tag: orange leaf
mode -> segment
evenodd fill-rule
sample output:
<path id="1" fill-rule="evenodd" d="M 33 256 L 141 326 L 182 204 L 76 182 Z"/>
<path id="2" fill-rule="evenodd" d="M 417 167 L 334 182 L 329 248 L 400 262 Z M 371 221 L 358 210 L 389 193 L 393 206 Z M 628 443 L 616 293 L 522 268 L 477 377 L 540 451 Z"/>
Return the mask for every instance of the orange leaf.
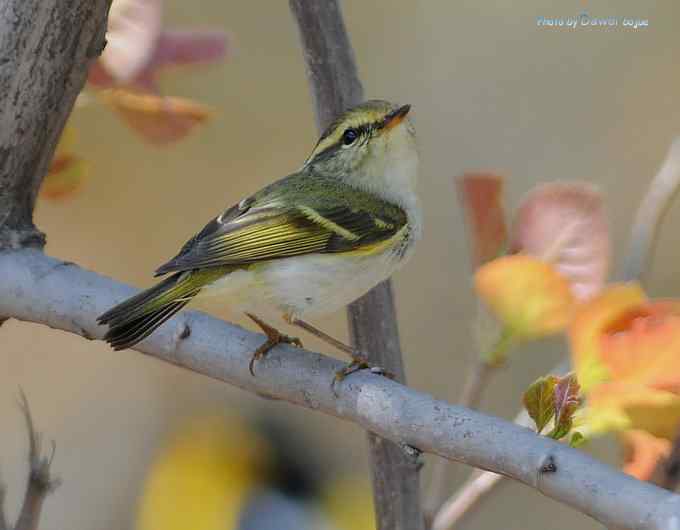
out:
<path id="1" fill-rule="evenodd" d="M 588 299 L 601 290 L 607 277 L 610 255 L 610 243 L 607 223 L 601 196 L 593 187 L 584 183 L 558 182 L 538 186 L 528 193 L 517 212 L 513 226 L 511 249 L 516 252 L 524 252 L 554 263 L 558 270 L 570 280 L 574 294 L 580 300 Z"/>
<path id="2" fill-rule="evenodd" d="M 680 419 L 680 303 L 673 301 L 649 302 L 638 285 L 614 285 L 594 299 L 579 308 L 570 329 L 572 352 L 577 371 L 588 395 L 591 428 L 600 432 L 610 430 L 641 429 L 657 436 L 672 438 Z"/>
<path id="3" fill-rule="evenodd" d="M 604 330 L 630 311 L 646 302 L 646 296 L 640 287 L 636 284 L 620 284 L 611 287 L 587 303 L 580 305 L 569 328 L 569 336 L 572 356 L 578 379 L 584 392 L 588 392 L 593 386 L 608 378 L 608 368 L 603 359 L 601 345 L 602 337 Z"/>
<path id="4" fill-rule="evenodd" d="M 51 200 L 62 199 L 72 195 L 81 188 L 86 179 L 87 165 L 85 161 L 79 158 L 70 156 L 66 156 L 52 162 L 49 172 L 44 179 L 40 189 L 40 196 Z"/>
<path id="5" fill-rule="evenodd" d="M 602 360 L 610 368 L 613 380 L 631 382 L 656 388 L 670 390 L 676 392 L 680 391 L 680 314 L 670 311 L 676 309 L 672 303 L 649 303 L 624 315 L 605 329 L 601 340 Z"/>
<path id="6" fill-rule="evenodd" d="M 123 89 L 116 89 L 99 92 L 100 97 L 113 108 L 130 127 L 152 143 L 159 145 L 170 143 L 182 139 L 187 135 L 197 126 L 206 122 L 212 114 L 211 108 L 186 99 L 174 97 L 163 97 L 150 94 L 143 94 Z"/>
<path id="7" fill-rule="evenodd" d="M 504 210 L 502 203 L 503 179 L 496 175 L 484 173 L 465 173 L 457 182 L 459 201 L 465 209 L 466 219 L 471 241 L 474 268 L 479 266 L 495 258 L 499 257 L 506 243 L 507 234 Z"/>
<path id="8" fill-rule="evenodd" d="M 75 130 L 68 123 L 63 130 L 52 161 L 40 189 L 40 196 L 49 199 L 61 199 L 71 195 L 80 188 L 85 181 L 86 175 L 86 162 L 72 153 L 75 142 Z"/>
<path id="9" fill-rule="evenodd" d="M 475 275 L 475 284 L 478 294 L 502 323 L 518 337 L 527 338 L 534 338 L 559 332 L 565 328 L 571 318 L 575 303 L 568 281 L 549 264 L 535 258 L 524 255 L 514 255 L 499 258 L 480 267 Z"/>
<path id="10" fill-rule="evenodd" d="M 651 478 L 660 460 L 667 458 L 671 450 L 671 442 L 667 440 L 655 437 L 644 431 L 638 430 L 631 430 L 624 433 L 622 438 L 624 445 L 624 464 L 623 468 L 624 472 L 637 478 L 646 481 Z"/>
<path id="11" fill-rule="evenodd" d="M 588 397 L 588 409 L 586 415 L 586 422 L 592 430 L 601 433 L 612 431 L 624 431 L 630 429 L 639 429 L 644 430 L 655 436 L 672 439 L 680 422 L 680 396 L 667 391 L 657 390 L 647 386 L 630 383 L 611 382 L 600 385 L 591 391 Z"/>

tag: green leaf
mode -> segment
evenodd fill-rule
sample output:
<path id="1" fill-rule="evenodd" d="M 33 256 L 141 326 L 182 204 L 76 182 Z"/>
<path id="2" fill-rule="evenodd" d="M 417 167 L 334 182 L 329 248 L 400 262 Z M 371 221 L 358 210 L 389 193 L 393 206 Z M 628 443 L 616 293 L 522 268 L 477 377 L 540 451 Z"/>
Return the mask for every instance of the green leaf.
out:
<path id="1" fill-rule="evenodd" d="M 523 396 L 523 403 L 529 415 L 535 423 L 537 431 L 539 435 L 555 414 L 555 405 L 554 392 L 559 379 L 558 377 L 551 375 L 540 377 L 528 387 Z"/>
<path id="2" fill-rule="evenodd" d="M 581 433 L 577 431 L 572 434 L 572 435 L 570 439 L 569 444 L 572 448 L 576 448 L 580 447 L 586 443 L 587 441 L 586 437 Z"/>

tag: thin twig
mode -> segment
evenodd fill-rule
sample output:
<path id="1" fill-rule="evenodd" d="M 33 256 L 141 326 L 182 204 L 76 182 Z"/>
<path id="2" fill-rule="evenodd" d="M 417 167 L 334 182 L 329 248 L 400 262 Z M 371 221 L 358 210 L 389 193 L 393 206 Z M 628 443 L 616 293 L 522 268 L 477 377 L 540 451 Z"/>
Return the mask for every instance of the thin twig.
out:
<path id="1" fill-rule="evenodd" d="M 637 211 L 633 226 L 628 248 L 622 269 L 622 277 L 623 281 L 643 280 L 650 260 L 653 254 L 653 249 L 657 236 L 665 215 L 680 186 L 680 137 L 676 137 L 672 143 L 665 159 L 659 171 L 652 181 L 644 198 Z"/>
<path id="2" fill-rule="evenodd" d="M 298 25 L 309 81 L 315 104 L 318 128 L 322 130 L 346 108 L 363 100 L 363 91 L 357 70 L 353 51 L 344 24 L 339 4 L 336 0 L 327 0 L 320 2 L 305 0 L 290 0 L 290 7 Z M 368 436 L 377 525 L 379 530 L 419 530 L 423 528 L 423 519 L 420 504 L 419 461 L 397 444 L 369 432 Z M 353 346 L 361 351 L 367 352 L 369 361 L 393 374 L 398 381 L 405 383 L 405 374 L 400 347 L 396 315 L 391 283 L 387 280 L 348 307 L 348 318 Z"/>
<path id="3" fill-rule="evenodd" d="M 476 473 L 469 479 L 455 496 L 444 504 L 436 516 L 432 524 L 432 530 L 448 530 L 470 510 L 479 503 L 482 498 L 489 494 L 492 490 L 499 482 L 502 476 L 495 473 L 487 472 Z"/>
<path id="4" fill-rule="evenodd" d="M 49 457 L 41 456 L 41 437 L 35 430 L 28 402 L 24 392 L 20 391 L 19 406 L 24 416 L 28 433 L 29 451 L 29 477 L 22 505 L 14 530 L 37 530 L 43 504 L 46 496 L 54 490 L 60 483 L 59 479 L 52 478 L 50 468 L 54 455 L 55 445 L 52 441 Z"/>
<path id="5" fill-rule="evenodd" d="M 497 367 L 481 359 L 474 362 L 469 375 L 465 381 L 459 402 L 461 405 L 469 408 L 478 409 L 484 390 L 488 387 L 488 383 L 495 369 Z"/>

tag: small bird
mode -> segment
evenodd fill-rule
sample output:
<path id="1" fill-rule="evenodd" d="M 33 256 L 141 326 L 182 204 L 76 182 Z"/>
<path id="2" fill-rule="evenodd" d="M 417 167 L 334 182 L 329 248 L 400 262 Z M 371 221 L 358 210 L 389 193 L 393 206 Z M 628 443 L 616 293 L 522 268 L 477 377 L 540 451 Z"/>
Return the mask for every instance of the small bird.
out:
<path id="1" fill-rule="evenodd" d="M 413 125 L 407 117 L 411 105 L 397 105 L 381 100 L 370 100 L 347 110 L 326 129 L 300 170 L 269 185 L 218 215 L 183 246 L 177 256 L 158 268 L 154 275 L 170 275 L 158 284 L 121 303 L 98 317 L 98 323 L 110 325 L 104 338 L 116 350 L 128 348 L 142 340 L 196 297 L 224 295 L 232 308 L 244 311 L 265 333 L 267 340 L 253 354 L 249 368 L 277 344 L 289 343 L 301 346 L 299 339 L 285 335 L 256 315 L 280 317 L 289 324 L 302 328 L 350 355 L 353 361 L 337 375 L 337 379 L 368 365 L 365 355 L 319 330 L 303 319 L 331 313 L 347 305 L 390 276 L 409 258 L 422 230 L 422 214 L 416 191 L 418 156 Z"/>

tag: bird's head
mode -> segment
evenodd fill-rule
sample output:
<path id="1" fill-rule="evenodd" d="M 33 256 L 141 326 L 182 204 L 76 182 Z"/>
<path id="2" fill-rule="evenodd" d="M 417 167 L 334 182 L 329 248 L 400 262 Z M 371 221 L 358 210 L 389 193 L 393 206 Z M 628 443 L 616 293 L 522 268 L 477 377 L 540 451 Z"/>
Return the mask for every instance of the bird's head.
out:
<path id="1" fill-rule="evenodd" d="M 348 110 L 327 127 L 304 166 L 329 176 L 340 178 L 355 186 L 384 195 L 390 196 L 396 192 L 413 190 L 417 173 L 418 157 L 415 139 L 415 130 L 407 116 L 411 105 L 397 105 L 383 100 L 370 100 Z"/>

